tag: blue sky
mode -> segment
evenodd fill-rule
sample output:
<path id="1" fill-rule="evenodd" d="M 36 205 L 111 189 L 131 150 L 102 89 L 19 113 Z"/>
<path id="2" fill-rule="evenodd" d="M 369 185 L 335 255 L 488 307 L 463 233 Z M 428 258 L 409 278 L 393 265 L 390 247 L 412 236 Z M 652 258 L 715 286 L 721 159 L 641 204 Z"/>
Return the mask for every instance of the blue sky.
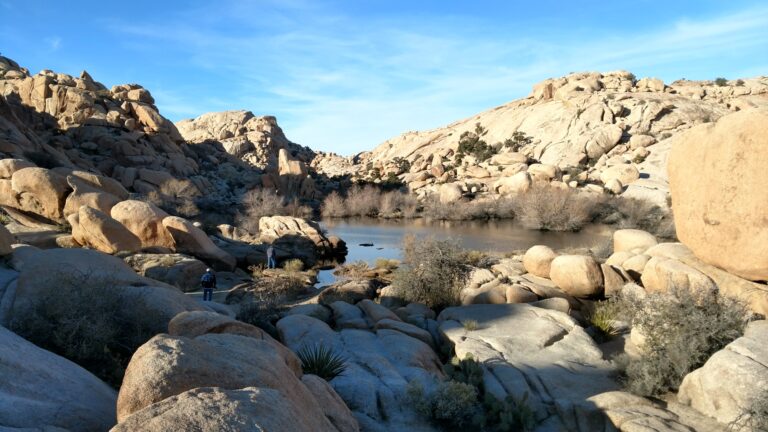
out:
<path id="1" fill-rule="evenodd" d="M 768 75 L 768 4 L 764 1 L 549 1 L 397 1 L 222 0 L 192 1 L 135 0 L 131 2 L 0 0 L 0 52 L 32 70 L 50 69 L 75 75 L 84 69 L 106 85 L 135 82 L 151 90 L 162 113 L 175 121 L 213 111 L 248 109 L 258 115 L 273 114 L 291 140 L 313 148 L 347 155 L 372 148 L 384 140 L 406 131 L 434 128 L 526 95 L 537 81 L 575 71 L 628 69 L 640 77 L 705 79 Z"/>

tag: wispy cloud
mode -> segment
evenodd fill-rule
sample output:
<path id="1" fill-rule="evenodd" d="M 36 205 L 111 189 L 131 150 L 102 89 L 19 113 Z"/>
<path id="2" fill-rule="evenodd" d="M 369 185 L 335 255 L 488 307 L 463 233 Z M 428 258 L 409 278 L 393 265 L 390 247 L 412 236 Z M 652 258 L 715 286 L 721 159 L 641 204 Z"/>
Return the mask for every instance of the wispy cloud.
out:
<path id="1" fill-rule="evenodd" d="M 220 94 L 180 93 L 169 87 L 153 92 L 163 113 L 177 119 L 220 109 L 250 109 L 259 114 L 275 113 L 289 138 L 306 145 L 347 154 L 365 149 L 405 130 L 435 127 L 529 93 L 531 85 L 545 78 L 579 70 L 629 69 L 641 74 L 653 74 L 656 70 L 677 71 L 690 69 L 663 67 L 699 62 L 731 55 L 762 51 L 761 65 L 768 61 L 768 8 L 755 8 L 731 15 L 702 19 L 684 19 L 655 29 L 617 35 L 596 34 L 578 38 L 561 29 L 543 28 L 536 34 L 506 33 L 502 30 L 489 31 L 481 21 L 453 16 L 435 17 L 428 21 L 415 18 L 372 18 L 361 22 L 336 10 L 301 0 L 271 2 L 225 2 L 182 13 L 171 22 L 140 24 L 110 23 L 110 28 L 131 40 L 132 47 L 150 50 L 170 46 L 181 52 L 188 67 L 205 75 L 208 80 L 221 80 L 214 90 Z M 670 80 L 681 76 L 660 76 Z"/>
<path id="2" fill-rule="evenodd" d="M 62 39 L 61 37 L 57 36 L 52 36 L 44 39 L 44 41 L 47 45 L 48 46 L 50 51 L 55 51 L 59 49 L 61 45 Z"/>

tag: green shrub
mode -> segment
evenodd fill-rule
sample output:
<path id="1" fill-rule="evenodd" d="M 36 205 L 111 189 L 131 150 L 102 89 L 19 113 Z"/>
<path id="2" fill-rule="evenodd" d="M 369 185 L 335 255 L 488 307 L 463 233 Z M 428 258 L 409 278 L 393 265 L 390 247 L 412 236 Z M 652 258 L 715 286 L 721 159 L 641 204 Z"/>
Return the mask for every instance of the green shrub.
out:
<path id="1" fill-rule="evenodd" d="M 651 293 L 644 299 L 621 299 L 626 303 L 623 307 L 634 326 L 641 330 L 645 338 L 641 356 L 637 358 L 629 358 L 626 367 L 626 386 L 629 391 L 642 396 L 658 395 L 677 388 L 686 374 L 703 365 L 710 356 L 741 335 L 746 324 L 747 310 L 743 303 L 714 293 L 696 292 L 675 288 L 668 293 Z"/>
<path id="2" fill-rule="evenodd" d="M 722 77 L 719 77 L 714 80 L 715 85 L 720 86 L 726 86 L 728 83 L 727 79 Z"/>
<path id="3" fill-rule="evenodd" d="M 37 296 L 30 315 L 12 321 L 10 326 L 13 331 L 42 348 L 60 355 L 78 364 L 115 388 L 119 388 L 127 365 L 135 350 L 154 335 L 150 327 L 140 317 L 132 316 L 123 308 L 124 299 L 112 280 L 108 277 L 96 276 L 89 273 L 63 273 L 51 275 L 51 282 Z M 141 310 L 142 299 L 130 299 L 133 304 L 132 311 Z"/>
<path id="4" fill-rule="evenodd" d="M 599 342 L 619 334 L 619 330 L 616 327 L 616 322 L 619 318 L 621 310 L 618 300 L 610 299 L 609 300 L 596 302 L 589 308 L 583 310 L 585 317 L 589 324 L 599 332 L 596 338 Z"/>
<path id="5" fill-rule="evenodd" d="M 316 375 L 328 381 L 343 373 L 346 369 L 345 359 L 333 350 L 322 344 L 306 345 L 299 349 L 296 353 L 301 362 L 303 373 Z"/>
<path id="6" fill-rule="evenodd" d="M 484 393 L 483 372 L 481 365 L 475 360 L 471 354 L 468 354 L 464 359 L 459 360 L 458 357 L 453 357 L 449 363 L 444 366 L 444 372 L 450 379 L 456 381 L 471 385 L 477 388 L 480 393 Z"/>
<path id="7" fill-rule="evenodd" d="M 536 424 L 535 414 L 527 403 L 528 394 L 527 391 L 521 399 L 515 399 L 512 395 L 508 395 L 504 400 L 500 400 L 487 393 L 484 402 L 484 406 L 486 410 L 486 423 L 495 424 L 497 431 L 520 431 L 524 432 L 533 430 Z"/>
<path id="8" fill-rule="evenodd" d="M 302 271 L 304 267 L 304 263 L 299 259 L 289 259 L 283 263 L 283 267 L 286 271 L 291 272 L 300 272 Z"/>
<path id="9" fill-rule="evenodd" d="M 456 381 L 445 381 L 439 385 L 431 398 L 432 417 L 439 422 L 444 423 L 450 426 L 459 428 L 468 426 L 472 423 L 473 417 L 477 415 L 480 408 L 477 402 L 477 390 L 474 386 Z"/>
<path id="10" fill-rule="evenodd" d="M 474 331 L 478 329 L 479 329 L 479 323 L 475 320 L 464 320 L 466 321 L 462 321 L 462 325 L 466 331 Z"/>
<path id="11" fill-rule="evenodd" d="M 498 152 L 498 150 L 492 146 L 488 145 L 481 137 L 485 135 L 487 131 L 480 123 L 476 123 L 474 132 L 470 131 L 466 131 L 462 133 L 459 139 L 459 144 L 457 152 L 457 159 L 459 160 L 463 159 L 463 155 L 468 154 L 472 155 L 480 162 L 487 160 L 489 158 Z"/>
<path id="12" fill-rule="evenodd" d="M 517 131 L 513 133 L 512 137 L 505 140 L 503 146 L 511 149 L 516 152 L 526 145 L 533 143 L 533 138 L 520 131 Z"/>
<path id="13" fill-rule="evenodd" d="M 409 302 L 419 302 L 437 310 L 460 304 L 459 294 L 469 274 L 469 267 L 464 264 L 464 254 L 457 242 L 448 240 L 435 240 L 431 239 L 411 243 L 405 242 L 403 247 L 404 257 L 406 265 L 402 266 L 395 271 L 392 284 L 398 296 Z"/>
<path id="14" fill-rule="evenodd" d="M 736 86 L 742 86 L 746 83 L 741 79 L 737 79 L 736 84 L 735 82 Z"/>

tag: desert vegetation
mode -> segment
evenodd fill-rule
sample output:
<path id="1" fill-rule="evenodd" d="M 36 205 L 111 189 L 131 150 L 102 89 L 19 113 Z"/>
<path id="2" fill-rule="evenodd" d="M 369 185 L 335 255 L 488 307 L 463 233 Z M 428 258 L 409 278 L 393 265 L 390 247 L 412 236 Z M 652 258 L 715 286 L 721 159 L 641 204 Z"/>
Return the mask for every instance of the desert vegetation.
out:
<path id="1" fill-rule="evenodd" d="M 356 184 L 348 190 L 345 197 L 334 190 L 325 198 L 321 207 L 321 213 L 323 217 L 331 218 L 364 216 L 389 218 L 398 217 L 411 218 L 416 216 L 419 205 L 415 197 L 405 192 L 399 190 L 385 191 L 378 187 L 370 185 L 361 186 Z"/>
<path id="2" fill-rule="evenodd" d="M 395 271 L 392 285 L 398 295 L 407 301 L 423 303 L 432 308 L 438 310 L 459 304 L 459 295 L 471 268 L 466 265 L 466 255 L 455 240 L 421 240 L 417 242 L 414 238 L 409 238 L 404 242 L 403 249 L 405 264 Z"/>
<path id="3" fill-rule="evenodd" d="M 657 396 L 669 391 L 676 391 L 686 374 L 702 366 L 715 352 L 742 335 L 747 322 L 747 311 L 743 303 L 714 292 L 693 291 L 677 287 L 668 293 L 650 293 L 644 298 L 625 296 L 604 313 L 626 320 L 643 335 L 640 357 L 623 357 L 620 361 L 625 365 L 625 383 L 628 390 L 641 396 Z M 613 322 L 610 318 L 602 317 L 608 323 Z"/>
<path id="4" fill-rule="evenodd" d="M 470 355 L 461 360 L 455 357 L 443 368 L 448 379 L 438 384 L 432 392 L 427 393 L 422 386 L 415 381 L 409 386 L 407 393 L 409 400 L 420 414 L 430 419 L 437 424 L 452 430 L 479 430 L 504 432 L 532 430 L 536 423 L 533 412 L 526 403 L 526 396 L 519 400 L 511 396 L 501 401 L 485 390 L 482 367 Z"/>
<path id="5" fill-rule="evenodd" d="M 346 370 L 346 366 L 344 358 L 327 345 L 320 344 L 306 345 L 299 349 L 296 353 L 301 362 L 303 373 L 316 375 L 328 381 L 342 374 Z"/>
<path id="6" fill-rule="evenodd" d="M 126 300 L 135 304 L 133 310 L 145 301 L 136 295 L 124 296 L 115 286 L 116 282 L 104 275 L 71 272 L 51 275 L 49 283 L 45 285 L 32 308 L 30 316 L 18 317 L 11 322 L 10 329 L 39 346 L 67 358 L 88 370 L 115 388 L 119 387 L 131 356 L 138 347 L 154 335 L 150 327 L 141 316 L 127 316 L 123 305 Z"/>
<path id="7" fill-rule="evenodd" d="M 237 214 L 236 219 L 238 226 L 250 232 L 258 232 L 258 222 L 261 217 L 268 216 L 284 215 L 298 217 L 311 217 L 313 213 L 311 207 L 304 205 L 296 198 L 288 199 L 277 194 L 266 188 L 257 188 L 249 191 L 244 194 L 241 201 L 241 208 Z"/>

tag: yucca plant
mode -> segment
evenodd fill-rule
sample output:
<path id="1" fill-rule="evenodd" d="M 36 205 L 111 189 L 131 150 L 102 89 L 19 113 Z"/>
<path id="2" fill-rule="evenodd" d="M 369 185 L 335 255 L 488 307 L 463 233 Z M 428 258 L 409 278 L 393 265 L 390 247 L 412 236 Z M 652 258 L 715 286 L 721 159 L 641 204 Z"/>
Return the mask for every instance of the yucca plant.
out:
<path id="1" fill-rule="evenodd" d="M 316 375 L 328 381 L 343 373 L 346 369 L 345 359 L 330 348 L 323 344 L 305 345 L 296 352 L 301 362 L 304 373 Z"/>

